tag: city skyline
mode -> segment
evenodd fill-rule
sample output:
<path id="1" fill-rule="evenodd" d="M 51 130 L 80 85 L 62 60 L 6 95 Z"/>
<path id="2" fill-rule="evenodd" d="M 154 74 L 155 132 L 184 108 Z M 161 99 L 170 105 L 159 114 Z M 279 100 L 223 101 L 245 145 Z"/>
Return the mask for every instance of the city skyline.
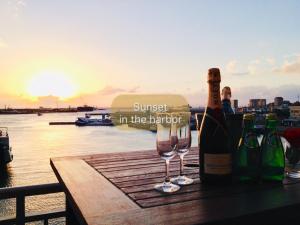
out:
<path id="1" fill-rule="evenodd" d="M 297 101 L 300 94 L 300 30 L 296 29 L 300 18 L 298 11 L 300 5 L 299 1 L 255 1 L 247 2 L 229 1 L 225 4 L 218 1 L 102 1 L 76 2 L 67 0 L 58 2 L 48 1 L 11 0 L 0 2 L 0 72 L 1 76 L 0 101 L 0 109 L 6 105 L 12 107 L 54 107 L 58 104 L 63 107 L 87 104 L 99 106 L 109 106 L 114 96 L 124 93 L 146 94 L 159 93 L 171 93 L 184 95 L 193 106 L 205 106 L 207 91 L 206 74 L 209 67 L 220 67 L 222 76 L 222 86 L 231 86 L 233 94 L 232 99 L 238 99 L 240 105 L 247 105 L 250 98 L 266 98 L 269 103 L 278 95 L 293 102 Z"/>

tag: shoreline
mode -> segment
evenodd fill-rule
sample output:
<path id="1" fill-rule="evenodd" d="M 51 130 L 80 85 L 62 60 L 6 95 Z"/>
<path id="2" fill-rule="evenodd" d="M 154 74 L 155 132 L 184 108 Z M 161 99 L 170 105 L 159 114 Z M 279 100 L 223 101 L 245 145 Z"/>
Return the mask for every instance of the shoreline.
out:
<path id="1" fill-rule="evenodd" d="M 46 109 L 0 109 L 0 115 L 10 115 L 29 114 L 36 114 L 41 113 L 39 114 L 52 113 L 67 113 L 86 112 L 90 112 L 98 110 L 104 110 L 107 108 L 93 108 L 87 107 L 89 108 L 83 107 L 79 107 L 77 108 L 64 108 Z"/>

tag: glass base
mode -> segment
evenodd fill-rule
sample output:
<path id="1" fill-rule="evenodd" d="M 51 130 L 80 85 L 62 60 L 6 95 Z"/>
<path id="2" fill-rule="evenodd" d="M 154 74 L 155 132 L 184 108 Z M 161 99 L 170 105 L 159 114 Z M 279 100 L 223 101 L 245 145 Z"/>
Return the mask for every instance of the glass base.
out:
<path id="1" fill-rule="evenodd" d="M 193 183 L 193 179 L 189 178 L 185 176 L 179 176 L 175 178 L 170 179 L 172 180 L 170 181 L 175 184 L 182 185 L 189 185 Z"/>
<path id="2" fill-rule="evenodd" d="M 289 171 L 291 172 L 287 172 L 287 177 L 295 179 L 300 179 L 300 171 Z"/>
<path id="3" fill-rule="evenodd" d="M 172 193 L 178 191 L 180 188 L 180 186 L 173 184 L 170 182 L 165 182 L 161 184 L 158 184 L 154 186 L 155 190 L 165 193 Z"/>

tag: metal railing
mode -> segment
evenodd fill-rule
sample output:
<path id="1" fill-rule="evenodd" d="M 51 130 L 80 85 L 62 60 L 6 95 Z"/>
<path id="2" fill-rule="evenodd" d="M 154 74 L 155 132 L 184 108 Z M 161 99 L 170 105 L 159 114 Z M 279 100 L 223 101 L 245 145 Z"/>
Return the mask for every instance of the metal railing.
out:
<path id="1" fill-rule="evenodd" d="M 51 183 L 49 184 L 36 185 L 28 186 L 15 187 L 5 188 L 0 188 L 0 200 L 6 199 L 10 199 L 15 198 L 16 200 L 16 216 L 4 217 L 0 218 L 0 225 L 10 225 L 12 224 L 23 225 L 28 222 L 43 221 L 45 225 L 48 225 L 48 220 L 51 219 L 63 217 L 66 217 L 66 209 L 56 211 L 46 212 L 41 212 L 35 213 L 25 214 L 25 200 L 26 196 L 32 196 L 49 194 L 63 192 L 62 188 L 59 183 Z"/>

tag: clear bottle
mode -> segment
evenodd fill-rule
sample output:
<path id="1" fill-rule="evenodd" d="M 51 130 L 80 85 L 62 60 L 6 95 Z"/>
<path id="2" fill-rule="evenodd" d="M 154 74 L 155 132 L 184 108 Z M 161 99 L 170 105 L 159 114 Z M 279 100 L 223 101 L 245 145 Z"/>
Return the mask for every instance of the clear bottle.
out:
<path id="1" fill-rule="evenodd" d="M 243 117 L 243 130 L 242 134 L 236 154 L 236 173 L 240 181 L 244 181 L 255 182 L 259 181 L 260 169 L 260 148 L 257 136 L 254 130 L 254 114 L 245 114 Z"/>
<path id="2" fill-rule="evenodd" d="M 284 152 L 284 148 L 281 141 L 280 137 L 276 130 L 278 122 L 275 114 L 267 114 L 266 119 L 266 127 L 264 136 L 262 141 L 261 148 L 262 152 L 261 157 L 262 179 L 269 181 L 282 181 L 284 178 L 285 159 Z"/>

